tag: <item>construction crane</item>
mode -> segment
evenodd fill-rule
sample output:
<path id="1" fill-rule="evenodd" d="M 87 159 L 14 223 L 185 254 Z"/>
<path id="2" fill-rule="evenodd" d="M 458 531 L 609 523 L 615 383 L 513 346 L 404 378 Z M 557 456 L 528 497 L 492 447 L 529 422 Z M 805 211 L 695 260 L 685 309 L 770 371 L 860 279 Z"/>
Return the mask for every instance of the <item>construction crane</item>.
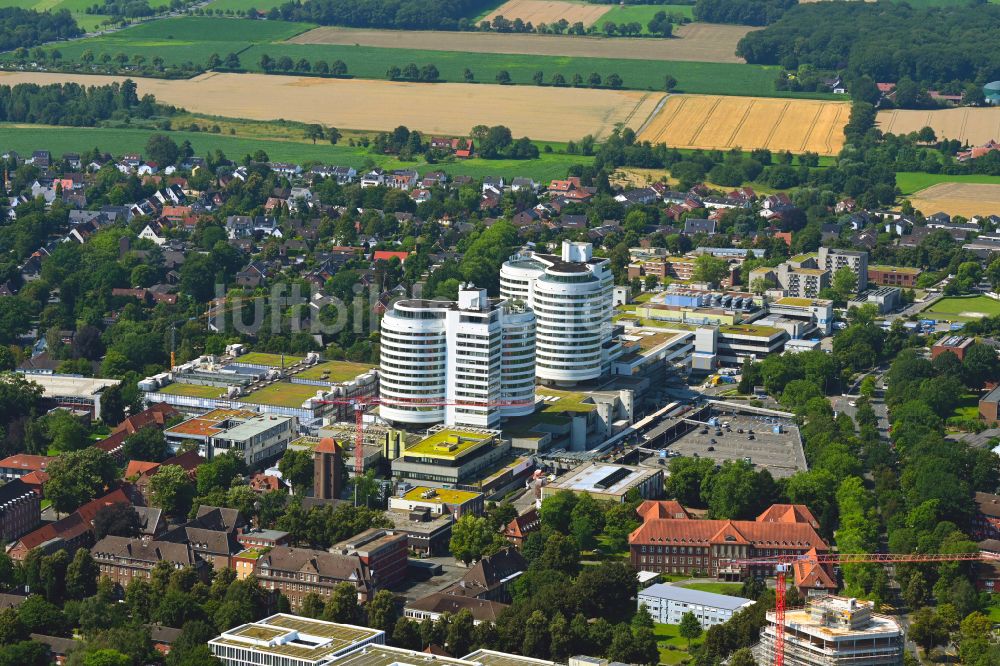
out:
<path id="1" fill-rule="evenodd" d="M 1000 555 L 986 552 L 969 553 L 926 554 L 862 553 L 810 553 L 799 555 L 784 555 L 747 559 L 728 559 L 726 563 L 742 567 L 755 566 L 774 566 L 776 578 L 775 631 L 774 666 L 784 666 L 784 625 L 786 605 L 786 587 L 787 575 L 796 563 L 805 563 L 823 565 L 877 564 L 892 565 L 900 563 L 923 563 L 969 561 L 1000 561 Z"/>
<path id="2" fill-rule="evenodd" d="M 319 400 L 317 403 L 353 406 L 355 414 L 355 440 L 354 444 L 355 452 L 354 468 L 356 477 L 362 476 L 364 472 L 363 438 L 364 430 L 364 414 L 368 408 L 380 405 L 385 405 L 389 407 L 446 407 L 451 406 L 489 408 L 514 407 L 525 407 L 535 405 L 534 401 L 449 401 L 438 399 L 359 397 L 329 400 Z"/>

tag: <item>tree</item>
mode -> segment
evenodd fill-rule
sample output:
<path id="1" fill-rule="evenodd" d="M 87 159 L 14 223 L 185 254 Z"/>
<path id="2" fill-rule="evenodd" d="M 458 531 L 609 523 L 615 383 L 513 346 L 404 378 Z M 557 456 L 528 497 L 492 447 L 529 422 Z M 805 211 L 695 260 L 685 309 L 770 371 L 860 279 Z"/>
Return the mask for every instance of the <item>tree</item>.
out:
<path id="1" fill-rule="evenodd" d="M 368 603 L 366 607 L 368 618 L 368 626 L 385 631 L 387 635 L 392 635 L 394 630 L 395 624 L 398 619 L 398 614 L 393 594 L 387 590 L 379 590 Z"/>
<path id="2" fill-rule="evenodd" d="M 921 608 L 914 613 L 909 632 L 912 640 L 928 652 L 935 646 L 945 644 L 948 639 L 948 633 L 944 625 L 934 611 L 927 606 Z"/>
<path id="3" fill-rule="evenodd" d="M 72 451 L 61 455 L 48 466 L 49 480 L 46 484 L 46 496 L 52 503 L 57 512 L 68 513 L 107 490 L 116 477 L 117 471 L 114 462 L 108 454 L 92 446 L 78 451 Z"/>
<path id="4" fill-rule="evenodd" d="M 454 523 L 450 543 L 450 551 L 454 557 L 467 565 L 502 548 L 505 544 L 503 537 L 498 533 L 492 530 L 489 521 L 485 518 L 469 513 L 465 513 Z"/>
<path id="5" fill-rule="evenodd" d="M 100 574 L 99 567 L 87 549 L 81 548 L 75 554 L 66 571 L 66 594 L 68 598 L 80 600 L 95 594 L 97 590 L 97 581 Z"/>
<path id="6" fill-rule="evenodd" d="M 690 651 L 691 641 L 699 637 L 702 632 L 702 628 L 699 622 L 693 613 L 689 611 L 682 615 L 681 622 L 679 626 L 679 635 L 687 640 L 688 648 Z"/>
<path id="7" fill-rule="evenodd" d="M 606 78 L 606 83 L 610 88 L 617 89 L 621 88 L 623 84 L 622 78 L 616 73 L 610 73 Z"/>
<path id="8" fill-rule="evenodd" d="M 831 281 L 831 289 L 836 293 L 839 300 L 844 301 L 857 290 L 857 277 L 854 271 L 848 266 L 843 266 L 834 272 Z"/>
<path id="9" fill-rule="evenodd" d="M 664 90 L 667 92 L 672 92 L 676 87 L 678 82 L 677 82 L 676 78 L 668 74 L 664 78 Z"/>
<path id="10" fill-rule="evenodd" d="M 511 78 L 510 73 L 506 70 L 500 70 L 496 75 L 496 82 L 502 85 L 506 85 L 511 83 Z"/>
<path id="11" fill-rule="evenodd" d="M 317 139 L 323 139 L 325 136 L 325 132 L 323 126 L 318 124 L 311 124 L 306 126 L 305 135 L 305 139 L 311 139 L 314 146 L 316 143 Z"/>
<path id="12" fill-rule="evenodd" d="M 542 525 L 563 534 L 569 534 L 571 527 L 572 512 L 578 501 L 580 496 L 568 490 L 562 490 L 544 499 L 540 509 L 540 516 Z"/>
<path id="13" fill-rule="evenodd" d="M 168 136 L 161 134 L 154 134 L 148 139 L 145 149 L 145 155 L 151 161 L 155 162 L 162 168 L 173 165 L 177 162 L 179 154 L 179 149 L 176 143 Z"/>
<path id="14" fill-rule="evenodd" d="M 549 622 L 541 610 L 534 610 L 525 622 L 524 629 L 524 637 L 521 649 L 523 655 L 536 658 L 546 658 L 548 655 L 548 626 Z"/>
<path id="15" fill-rule="evenodd" d="M 695 268 L 692 277 L 694 281 L 707 283 L 710 285 L 717 285 L 728 275 L 729 271 L 728 263 L 724 260 L 715 257 L 710 254 L 702 254 L 697 257 L 695 261 Z"/>
<path id="16" fill-rule="evenodd" d="M 306 490 L 313 484 L 314 463 L 311 453 L 306 450 L 287 449 L 279 463 L 279 469 L 284 480 L 290 484 L 293 492 L 297 491 L 301 494 L 305 494 Z"/>
<path id="17" fill-rule="evenodd" d="M 994 381 L 1000 377 L 1000 361 L 994 348 L 982 343 L 976 343 L 967 348 L 962 363 L 962 374 L 965 385 L 973 389 L 981 389 L 988 381 Z"/>
<path id="18" fill-rule="evenodd" d="M 570 525 L 571 532 L 580 550 L 592 550 L 597 544 L 596 538 L 604 526 L 604 512 L 598 502 L 590 494 L 581 494 L 571 512 Z"/>
<path id="19" fill-rule="evenodd" d="M 353 583 L 345 582 L 335 586 L 324 610 L 323 619 L 333 622 L 352 624 L 358 624 L 361 612 L 358 602 L 358 596 L 357 589 Z"/>
<path id="20" fill-rule="evenodd" d="M 182 516 L 187 514 L 194 496 L 194 488 L 186 471 L 180 465 L 161 465 L 149 480 L 150 502 L 171 516 Z"/>
<path id="21" fill-rule="evenodd" d="M 336 145 L 342 137 L 341 132 L 337 128 L 333 127 L 329 127 L 327 130 L 326 137 L 331 145 Z"/>
<path id="22" fill-rule="evenodd" d="M 124 452 L 126 460 L 135 460 L 151 462 L 161 462 L 168 457 L 169 451 L 162 431 L 156 427 L 146 427 L 140 429 L 125 439 L 124 446 Z"/>
<path id="23" fill-rule="evenodd" d="M 87 446 L 91 442 L 88 438 L 88 430 L 84 425 L 81 420 L 66 410 L 59 409 L 51 412 L 44 417 L 42 421 L 43 430 L 53 449 L 62 452 L 77 451 Z"/>
<path id="24" fill-rule="evenodd" d="M 733 653 L 728 662 L 729 666 L 757 666 L 757 663 L 750 648 L 740 648 Z"/>

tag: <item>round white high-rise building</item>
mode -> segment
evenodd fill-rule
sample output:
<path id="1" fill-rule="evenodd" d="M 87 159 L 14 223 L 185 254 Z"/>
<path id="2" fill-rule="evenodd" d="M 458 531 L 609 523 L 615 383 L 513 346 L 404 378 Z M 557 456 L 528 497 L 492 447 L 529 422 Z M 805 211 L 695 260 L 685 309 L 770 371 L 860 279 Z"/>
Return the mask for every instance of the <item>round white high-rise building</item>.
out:
<path id="1" fill-rule="evenodd" d="M 561 256 L 535 253 L 515 255 L 501 267 L 501 295 L 514 303 L 525 303 L 536 315 L 536 375 L 540 380 L 558 384 L 571 384 L 597 378 L 609 372 L 612 355 L 611 322 L 613 306 L 613 277 L 608 259 L 593 259 L 591 244 L 563 241 Z"/>
<path id="2" fill-rule="evenodd" d="M 534 381 L 535 315 L 523 306 L 512 307 L 504 299 L 488 299 L 485 290 L 462 285 L 458 301 L 401 300 L 387 311 L 381 322 L 380 416 L 391 422 L 414 425 L 422 425 L 443 422 L 449 425 L 497 428 L 501 418 L 531 414 L 535 407 Z"/>

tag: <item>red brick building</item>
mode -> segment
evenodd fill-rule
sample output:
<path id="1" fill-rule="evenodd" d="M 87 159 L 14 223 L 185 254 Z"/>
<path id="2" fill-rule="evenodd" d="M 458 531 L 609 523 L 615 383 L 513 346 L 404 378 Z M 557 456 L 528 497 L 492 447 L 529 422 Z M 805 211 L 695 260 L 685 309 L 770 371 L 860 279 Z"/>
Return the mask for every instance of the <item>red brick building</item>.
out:
<path id="1" fill-rule="evenodd" d="M 907 267 L 883 266 L 868 266 L 868 281 L 883 286 L 892 286 L 904 288 L 913 288 L 920 273 L 919 269 Z"/>
<path id="2" fill-rule="evenodd" d="M 799 555 L 814 550 L 820 553 L 829 551 L 829 547 L 816 531 L 815 520 L 806 507 L 797 505 L 774 505 L 753 521 L 717 520 L 699 520 L 686 517 L 659 517 L 664 512 L 645 503 L 644 523 L 629 535 L 631 564 L 637 569 L 665 573 L 697 574 L 715 577 L 737 577 L 745 573 L 757 576 L 773 575 L 773 566 L 764 565 L 751 567 L 747 573 L 728 564 L 726 560 L 757 558 L 778 555 Z M 665 511 L 672 514 L 668 506 Z"/>
<path id="3" fill-rule="evenodd" d="M 0 537 L 5 542 L 10 542 L 24 534 L 36 528 L 41 523 L 40 510 L 40 495 L 34 491 L 32 487 L 16 478 L 0 487 Z"/>
<path id="4" fill-rule="evenodd" d="M 967 349 L 975 342 L 974 338 L 957 335 L 948 335 L 937 342 L 931 349 L 931 359 L 936 358 L 944 352 L 949 351 L 956 355 L 960 361 L 964 360 L 964 355 Z"/>
<path id="5" fill-rule="evenodd" d="M 377 528 L 371 528 L 360 533 L 352 538 L 336 544 L 331 548 L 331 552 L 358 556 L 371 573 L 374 586 L 380 589 L 394 586 L 405 579 L 408 565 L 408 536 L 401 532 Z"/>

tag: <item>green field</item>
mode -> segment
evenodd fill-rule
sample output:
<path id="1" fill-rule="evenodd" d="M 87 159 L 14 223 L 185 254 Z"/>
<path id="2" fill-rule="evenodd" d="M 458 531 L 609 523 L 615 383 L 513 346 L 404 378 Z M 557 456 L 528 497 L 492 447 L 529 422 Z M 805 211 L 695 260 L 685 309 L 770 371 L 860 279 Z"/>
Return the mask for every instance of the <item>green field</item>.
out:
<path id="1" fill-rule="evenodd" d="M 948 297 L 940 299 L 929 308 L 923 311 L 920 315 L 929 317 L 959 322 L 976 320 L 984 316 L 992 316 L 1000 314 L 1000 301 L 981 295 L 964 297 Z"/>
<path id="2" fill-rule="evenodd" d="M 541 71 L 546 82 L 559 72 L 570 82 L 576 73 L 586 78 L 594 71 L 604 77 L 617 72 L 626 88 L 660 90 L 666 73 L 678 80 L 676 92 L 832 99 L 832 95 L 820 93 L 788 93 L 774 91 L 777 67 L 730 63 L 664 62 L 651 63 L 641 60 L 454 52 L 341 45 L 290 44 L 283 41 L 313 27 L 309 24 L 229 18 L 183 17 L 150 22 L 109 35 L 69 42 L 60 46 L 64 62 L 78 61 L 87 50 L 100 62 L 104 55 L 142 55 L 149 61 L 154 53 L 168 65 L 194 64 L 203 66 L 213 53 L 223 57 L 230 53 L 238 53 L 243 70 L 258 71 L 261 56 L 266 54 L 275 59 L 288 55 L 294 61 L 304 58 L 311 63 L 321 59 L 331 63 L 339 59 L 347 64 L 349 75 L 362 78 L 385 79 L 388 68 L 395 66 L 435 64 L 443 81 L 463 81 L 465 68 L 471 69 L 477 82 L 494 83 L 499 71 L 507 71 L 515 84 L 532 84 L 534 73 Z M 12 59 L 11 54 L 0 54 L 0 58 Z"/>
<path id="3" fill-rule="evenodd" d="M 429 165 L 424 162 L 403 162 L 391 156 L 369 154 L 364 149 L 343 145 L 316 144 L 258 138 L 245 138 L 199 132 L 175 131 L 167 133 L 178 144 L 189 140 L 197 156 L 219 149 L 230 158 L 239 159 L 262 148 L 272 160 L 300 163 L 323 163 L 362 168 L 371 163 L 386 169 L 415 168 L 422 173 L 439 170 L 452 175 L 465 175 L 475 178 L 491 175 L 504 177 L 525 176 L 542 182 L 565 177 L 570 166 L 592 163 L 593 157 L 544 152 L 537 160 L 494 160 L 474 159 Z M 84 151 L 96 148 L 117 155 L 129 152 L 142 152 L 150 136 L 158 131 L 150 129 L 82 128 L 13 125 L 0 123 L 0 145 L 23 154 L 44 148 L 56 154 Z"/>
<path id="4" fill-rule="evenodd" d="M 897 172 L 896 177 L 896 183 L 903 195 L 909 195 L 926 188 L 941 183 L 968 183 L 991 184 L 1000 184 L 1000 176 L 980 175 L 981 174 L 961 175 L 934 174 L 915 172 Z"/>
<path id="5" fill-rule="evenodd" d="M 642 23 L 644 33 L 648 33 L 646 26 L 656 13 L 661 11 L 666 12 L 668 16 L 685 18 L 693 21 L 693 5 L 613 5 L 611 9 L 597 21 L 598 28 L 606 22 L 613 22 L 617 24 L 635 22 Z"/>
<path id="6" fill-rule="evenodd" d="M 387 70 L 392 66 L 403 67 L 409 63 L 436 65 L 443 81 L 462 81 L 465 68 L 471 69 L 477 82 L 494 83 L 498 72 L 507 70 L 514 84 L 533 85 L 532 78 L 536 72 L 541 71 L 546 82 L 556 74 L 562 74 L 568 82 L 577 74 L 585 78 L 594 71 L 604 77 L 616 72 L 623 80 L 623 88 L 660 91 L 666 73 L 678 80 L 676 92 L 737 95 L 780 96 L 773 88 L 778 69 L 763 66 L 725 63 L 682 62 L 678 61 L 651 63 L 643 60 L 431 51 L 408 49 L 391 49 L 345 45 L 304 45 L 283 43 L 279 44 L 257 44 L 240 55 L 242 67 L 256 71 L 261 56 L 266 54 L 275 59 L 288 55 L 294 62 L 304 57 L 308 60 L 344 61 L 351 76 L 374 79 L 385 78 Z"/>

